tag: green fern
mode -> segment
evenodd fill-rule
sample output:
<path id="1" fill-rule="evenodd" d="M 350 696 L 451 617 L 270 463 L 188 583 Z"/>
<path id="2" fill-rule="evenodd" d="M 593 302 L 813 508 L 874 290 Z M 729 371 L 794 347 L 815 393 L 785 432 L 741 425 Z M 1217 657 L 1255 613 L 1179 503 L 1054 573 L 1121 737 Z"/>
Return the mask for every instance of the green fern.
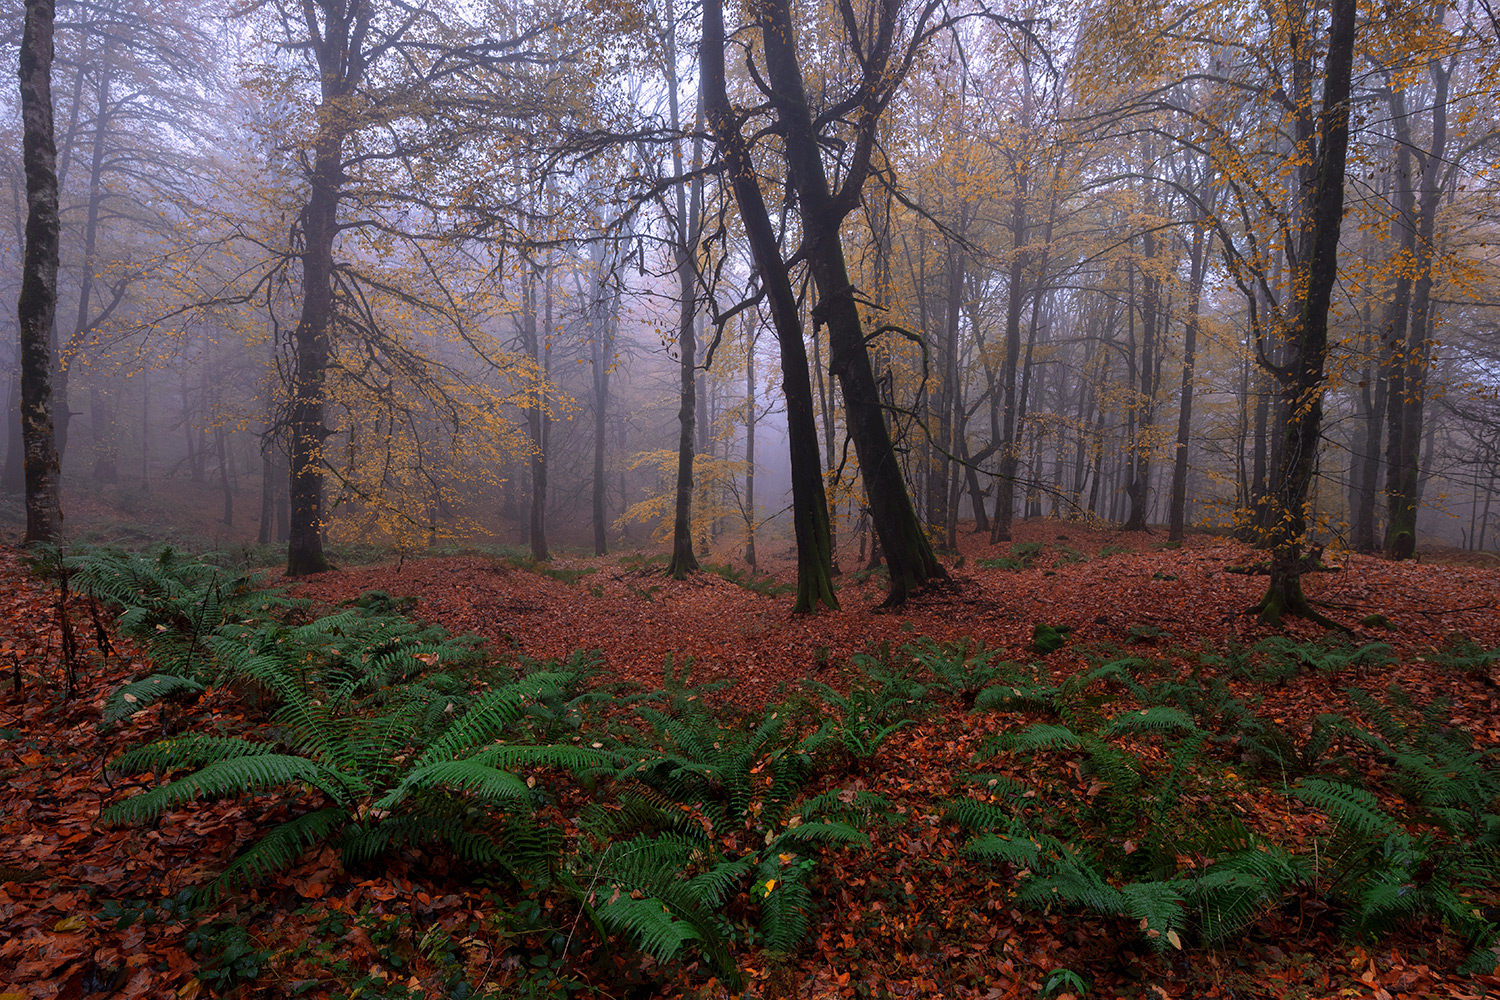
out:
<path id="1" fill-rule="evenodd" d="M 183 694 L 199 694 L 206 690 L 206 684 L 193 678 L 170 674 L 157 673 L 119 687 L 107 696 L 104 709 L 101 715 L 101 724 L 110 724 L 129 717 L 161 701 Z"/>

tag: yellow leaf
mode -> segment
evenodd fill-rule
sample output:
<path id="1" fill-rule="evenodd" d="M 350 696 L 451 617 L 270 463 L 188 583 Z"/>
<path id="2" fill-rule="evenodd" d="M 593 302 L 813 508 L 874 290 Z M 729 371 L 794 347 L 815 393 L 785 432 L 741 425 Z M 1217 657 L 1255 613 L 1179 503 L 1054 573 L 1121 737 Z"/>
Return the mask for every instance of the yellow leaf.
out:
<path id="1" fill-rule="evenodd" d="M 79 915 L 74 915 L 60 920 L 53 925 L 53 931 L 61 933 L 66 933 L 78 931 L 85 929 L 87 925 L 85 918 Z"/>
<path id="2" fill-rule="evenodd" d="M 769 896 L 777 883 L 777 880 L 773 879 L 768 879 L 764 885 L 764 889 L 766 897 L 770 897 Z"/>
<path id="3" fill-rule="evenodd" d="M 1169 930 L 1165 933 L 1167 938 L 1174 948 L 1181 950 L 1182 948 L 1182 944 L 1178 933 L 1174 930 Z"/>

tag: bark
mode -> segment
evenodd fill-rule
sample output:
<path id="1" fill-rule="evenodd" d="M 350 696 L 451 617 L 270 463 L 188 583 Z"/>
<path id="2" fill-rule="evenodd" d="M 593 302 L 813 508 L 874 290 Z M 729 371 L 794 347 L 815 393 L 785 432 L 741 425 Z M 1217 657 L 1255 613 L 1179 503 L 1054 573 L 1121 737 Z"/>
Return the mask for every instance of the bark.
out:
<path id="1" fill-rule="evenodd" d="M 1185 328 L 1177 434 L 1176 438 L 1169 513 L 1169 541 L 1182 541 L 1185 531 L 1186 493 L 1188 470 L 1188 444 L 1190 439 L 1194 382 L 1196 367 L 1197 336 L 1199 331 L 1201 296 L 1211 235 L 1206 235 L 1201 225 L 1195 225 L 1190 260 L 1188 315 Z"/>
<path id="2" fill-rule="evenodd" d="M 18 311 L 21 363 L 21 415 L 25 479 L 26 543 L 53 543 L 60 540 L 62 520 L 59 493 L 59 458 L 55 443 L 52 410 L 52 351 L 56 317 L 60 227 L 51 87 L 54 20 L 54 0 L 26 0 L 24 26 L 18 61 L 27 203 L 26 243 Z"/>
<path id="3" fill-rule="evenodd" d="M 769 96 L 784 143 L 789 178 L 797 196 L 807 262 L 818 294 L 814 322 L 829 327 L 830 368 L 840 382 L 847 430 L 853 442 L 891 583 L 886 606 L 899 606 L 914 589 L 933 579 L 947 578 L 919 522 L 885 420 L 885 410 L 874 376 L 854 289 L 849 279 L 840 233 L 842 222 L 858 203 L 875 142 L 874 127 L 898 73 L 890 64 L 890 47 L 895 27 L 896 5 L 888 4 L 879 11 L 880 22 L 864 65 L 867 89 L 850 163 L 837 198 L 830 187 L 795 48 L 795 32 L 788 0 L 769 0 L 756 9 L 764 49 Z"/>
<path id="4" fill-rule="evenodd" d="M 607 554 L 607 483 L 606 478 L 607 420 L 610 397 L 610 377 L 613 365 L 616 330 L 620 300 L 620 290 L 616 286 L 607 306 L 603 306 L 603 298 L 595 293 L 604 314 L 597 319 L 591 345 L 594 391 L 594 431 L 591 508 L 593 527 L 595 555 Z M 596 278 L 596 290 L 600 281 Z M 597 264 L 602 267 L 602 258 Z"/>
<path id="5" fill-rule="evenodd" d="M 523 341 L 528 354 L 536 363 L 539 383 L 532 402 L 526 409 L 532 451 L 529 460 L 530 482 L 530 501 L 528 515 L 528 542 L 533 560 L 540 562 L 547 561 L 550 555 L 546 537 L 546 511 L 548 480 L 548 468 L 546 464 L 550 421 L 546 392 L 548 388 L 547 353 L 538 331 L 535 271 L 530 271 L 527 276 L 524 294 L 525 306 L 521 319 Z"/>
<path id="6" fill-rule="evenodd" d="M 1149 485 L 1151 472 L 1150 451 L 1150 435 L 1154 425 L 1156 394 L 1156 339 L 1160 308 L 1160 282 L 1153 269 L 1157 241 L 1153 232 L 1148 231 L 1142 235 L 1143 259 L 1146 265 L 1140 272 L 1142 285 L 1140 358 L 1137 384 L 1138 404 L 1133 412 L 1134 432 L 1131 443 L 1130 477 L 1127 481 L 1126 493 L 1129 500 L 1129 515 L 1123 527 L 1128 531 L 1143 531 L 1147 529 Z M 1154 200 L 1148 211 L 1154 212 Z"/>
<path id="7" fill-rule="evenodd" d="M 1010 541 L 1013 517 L 1015 484 L 1019 462 L 1017 370 L 1020 362 L 1020 324 L 1024 298 L 1026 207 L 1027 173 L 1023 165 L 1017 163 L 1012 165 L 1015 187 L 1011 204 L 1012 253 L 1008 277 L 1008 293 L 1003 360 L 1001 370 L 1001 428 L 999 473 L 996 484 L 996 498 L 990 536 L 991 544 Z"/>
<path id="8" fill-rule="evenodd" d="M 0 493 L 22 493 L 24 489 L 24 444 L 22 430 L 21 403 L 21 368 L 18 362 L 9 381 L 9 391 L 6 424 L 7 447 L 3 472 L 0 472 Z"/>
<path id="9" fill-rule="evenodd" d="M 1399 363 L 1399 392 L 1393 391 L 1388 401 L 1390 434 L 1388 446 L 1387 487 L 1389 507 L 1385 549 L 1388 556 L 1401 560 L 1415 554 L 1417 514 L 1420 503 L 1420 459 L 1427 376 L 1433 350 L 1428 334 L 1433 308 L 1432 297 L 1436 218 L 1442 191 L 1441 179 L 1446 166 L 1447 112 L 1450 72 L 1434 59 L 1429 68 L 1434 84 L 1430 148 L 1418 154 L 1421 162 L 1420 201 L 1414 216 L 1403 213 L 1405 223 L 1416 232 L 1408 267 L 1416 276 L 1412 286 L 1410 317 Z M 1402 100 L 1393 96 L 1393 120 L 1398 140 L 1404 149 L 1411 149 L 1410 123 Z"/>
<path id="10" fill-rule="evenodd" d="M 697 275 L 696 252 L 700 231 L 702 180 L 698 174 L 690 185 L 679 181 L 675 190 L 677 213 L 674 254 L 679 286 L 678 348 L 680 357 L 680 379 L 679 438 L 672 553 L 667 572 L 676 580 L 700 569 L 692 547 L 691 512 L 694 485 L 693 470 L 697 413 L 697 388 L 696 371 Z M 672 5 L 667 3 L 666 61 L 670 123 L 673 131 L 681 132 L 681 121 L 677 91 L 676 20 Z M 673 165 L 676 176 L 684 177 L 684 164 L 679 144 L 673 143 Z M 694 138 L 693 165 L 696 171 L 702 156 L 702 139 Z"/>
<path id="11" fill-rule="evenodd" d="M 749 246 L 764 290 L 780 350 L 784 393 L 786 398 L 793 495 L 793 519 L 798 555 L 798 580 L 793 612 L 811 612 L 822 606 L 838 608 L 832 585 L 832 559 L 826 494 L 820 465 L 814 402 L 801 323 L 787 269 L 779 249 L 748 147 L 726 95 L 722 0 L 704 0 L 701 63 L 705 113 L 724 162 Z"/>
<path id="12" fill-rule="evenodd" d="M 745 449 L 746 471 L 746 496 L 745 501 L 747 538 L 744 557 L 751 570 L 756 569 L 756 531 L 757 513 L 755 495 L 756 469 L 755 465 L 756 427 L 758 421 L 755 349 L 757 338 L 753 318 L 746 321 L 747 356 L 746 375 L 746 442 Z"/>
<path id="13" fill-rule="evenodd" d="M 1343 212 L 1345 168 L 1349 133 L 1350 96 L 1357 6 L 1355 0 L 1333 0 L 1324 73 L 1324 91 L 1318 126 L 1318 147 L 1307 222 L 1302 231 L 1305 283 L 1289 339 L 1290 357 L 1283 369 L 1282 397 L 1287 413 L 1271 533 L 1270 577 L 1267 592 L 1257 606 L 1261 619 L 1276 624 L 1288 613 L 1322 619 L 1311 608 L 1302 590 L 1302 547 L 1306 530 L 1306 502 L 1313 477 L 1321 430 L 1329 307 L 1337 275 L 1337 252 Z"/>
<path id="14" fill-rule="evenodd" d="M 350 0 L 349 4 L 323 5 L 328 16 L 319 30 L 312 2 L 304 5 L 311 44 L 321 74 L 320 105 L 323 117 L 313 145 L 308 197 L 301 214 L 303 304 L 293 338 L 295 357 L 288 429 L 290 444 L 290 516 L 287 575 L 295 577 L 330 569 L 324 550 L 323 444 L 331 432 L 326 425 L 326 389 L 334 314 L 334 243 L 338 233 L 337 215 L 344 179 L 342 157 L 346 128 L 335 111 L 353 92 L 363 75 L 364 55 L 360 50 L 371 13 L 365 0 Z"/>

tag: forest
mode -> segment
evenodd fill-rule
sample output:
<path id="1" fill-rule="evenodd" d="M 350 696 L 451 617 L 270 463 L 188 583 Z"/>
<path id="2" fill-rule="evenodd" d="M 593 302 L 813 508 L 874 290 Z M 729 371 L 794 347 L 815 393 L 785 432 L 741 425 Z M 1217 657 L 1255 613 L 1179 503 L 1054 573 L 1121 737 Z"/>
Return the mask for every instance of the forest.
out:
<path id="1" fill-rule="evenodd" d="M 1484 997 L 1500 984 L 1500 226 L 1500 19 L 1488 0 L 1020 3 L 1015 0 L 24 0 L 0 13 L 12 86 L 0 95 L 0 169 L 12 198 L 0 277 L 16 325 L 0 341 L 6 400 L 0 524 L 0 997 L 957 997 Z"/>

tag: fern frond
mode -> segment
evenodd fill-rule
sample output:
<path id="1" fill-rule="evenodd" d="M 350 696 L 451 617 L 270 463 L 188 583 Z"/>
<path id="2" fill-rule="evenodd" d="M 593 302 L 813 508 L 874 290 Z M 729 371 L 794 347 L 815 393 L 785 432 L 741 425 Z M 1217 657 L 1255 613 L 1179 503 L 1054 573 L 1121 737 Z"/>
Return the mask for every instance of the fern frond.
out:
<path id="1" fill-rule="evenodd" d="M 114 689 L 108 697 L 100 719 L 102 724 L 117 722 L 149 707 L 158 701 L 181 692 L 200 693 L 206 690 L 206 685 L 193 678 L 170 674 L 157 673 Z"/>
<path id="2" fill-rule="evenodd" d="M 1019 732 L 1003 734 L 997 742 L 998 749 L 1025 751 L 1043 749 L 1055 749 L 1063 747 L 1077 747 L 1081 745 L 1080 738 L 1068 727 L 1058 725 L 1037 723 L 1027 727 Z"/>
<path id="3" fill-rule="evenodd" d="M 419 766 L 453 758 L 491 740 L 519 718 L 523 707 L 525 695 L 524 690 L 513 684 L 486 693 L 476 700 L 469 709 L 428 746 L 415 762 Z"/>
<path id="4" fill-rule="evenodd" d="M 1164 706 L 1154 706 L 1142 710 L 1125 712 L 1117 715 L 1103 731 L 1104 735 L 1111 736 L 1133 733 L 1192 733 L 1198 731 L 1198 727 L 1190 715 L 1181 709 Z"/>
<path id="5" fill-rule="evenodd" d="M 676 918 L 665 903 L 655 897 L 633 898 L 623 893 L 593 908 L 600 921 L 608 928 L 633 938 L 637 946 L 660 962 L 667 962 L 677 957 L 688 943 L 702 940 L 702 935 L 691 922 Z"/>
<path id="6" fill-rule="evenodd" d="M 990 833 L 973 838 L 963 849 L 965 855 L 976 860 L 987 862 L 1008 862 L 1027 869 L 1037 869 L 1042 859 L 1040 849 L 1029 837 Z"/>
<path id="7" fill-rule="evenodd" d="M 165 770 L 184 767 L 197 767 L 217 761 L 271 753 L 274 749 L 270 745 L 233 737 L 209 737 L 190 733 L 176 738 L 142 746 L 126 752 L 115 758 L 109 765 L 110 770 L 128 774 L 149 770 Z"/>
<path id="8" fill-rule="evenodd" d="M 1329 780 L 1316 778 L 1305 778 L 1288 791 L 1291 795 L 1321 811 L 1337 824 L 1367 838 L 1383 835 L 1395 826 L 1395 821 L 1380 808 L 1378 797 L 1369 791 Z"/>
<path id="9" fill-rule="evenodd" d="M 982 830 L 1007 829 L 1013 824 L 1015 817 L 1011 807 L 983 802 L 970 798 L 949 800 L 945 807 L 944 818 L 957 823 L 964 829 L 973 831 Z"/>
<path id="10" fill-rule="evenodd" d="M 336 801 L 347 802 L 351 796 L 350 777 L 330 771 L 302 757 L 270 753 L 216 761 L 191 774 L 131 797 L 103 811 L 101 819 L 108 823 L 134 823 L 149 819 L 171 808 L 203 797 L 213 798 L 261 790 L 279 785 L 298 782 L 310 784 L 322 790 Z"/>
<path id="11" fill-rule="evenodd" d="M 563 745 L 496 745 L 476 752 L 466 759 L 504 769 L 511 769 L 526 766 L 563 768 L 575 773 L 586 772 L 611 766 L 616 759 L 615 755 L 605 751 L 582 747 Z"/>
<path id="12" fill-rule="evenodd" d="M 1039 683 L 1033 684 L 1006 682 L 985 687 L 974 698 L 973 711 L 999 710 L 1052 712 L 1056 710 L 1061 691 L 1058 687 Z"/>
<path id="13" fill-rule="evenodd" d="M 434 762 L 416 767 L 405 776 L 399 785 L 376 803 L 379 809 L 392 809 L 415 791 L 447 786 L 462 790 L 480 799 L 491 801 L 508 800 L 526 802 L 530 793 L 526 782 L 512 773 L 467 759 Z"/>
<path id="14" fill-rule="evenodd" d="M 868 844 L 868 838 L 863 832 L 848 824 L 834 821 L 811 821 L 788 827 L 775 838 L 771 846 L 773 852 L 781 844 L 783 848 L 787 844 Z"/>
<path id="15" fill-rule="evenodd" d="M 241 855 L 200 892 L 203 901 L 213 901 L 245 884 L 257 881 L 267 875 L 290 867 L 307 848 L 327 840 L 349 821 L 347 813 L 342 808 L 325 808 L 298 817 L 275 827 Z"/>
<path id="16" fill-rule="evenodd" d="M 1184 898 L 1177 884 L 1171 881 L 1132 882 L 1119 889 L 1125 912 L 1132 917 L 1145 923 L 1143 930 L 1158 950 L 1164 950 L 1171 944 L 1167 932 L 1184 926 Z"/>

